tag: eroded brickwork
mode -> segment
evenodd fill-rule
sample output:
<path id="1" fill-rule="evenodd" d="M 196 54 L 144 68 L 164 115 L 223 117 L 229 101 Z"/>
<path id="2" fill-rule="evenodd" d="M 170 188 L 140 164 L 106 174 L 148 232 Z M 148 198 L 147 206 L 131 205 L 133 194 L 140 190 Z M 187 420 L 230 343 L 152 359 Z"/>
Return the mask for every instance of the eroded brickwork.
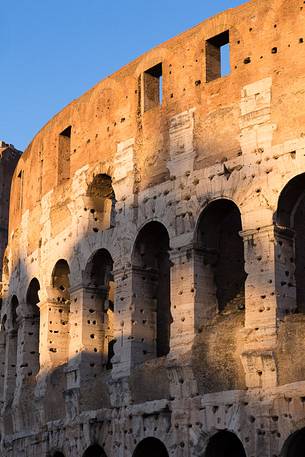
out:
<path id="1" fill-rule="evenodd" d="M 20 159 L 13 180 L 1 319 L 1 455 L 8 457 L 102 457 L 222 457 L 293 457 L 304 451 L 305 433 L 304 251 L 305 127 L 305 6 L 301 0 L 256 0 L 218 15 L 145 54 L 67 106 L 40 131 Z M 226 77 L 221 74 L 221 46 L 229 44 L 231 71 Z"/>

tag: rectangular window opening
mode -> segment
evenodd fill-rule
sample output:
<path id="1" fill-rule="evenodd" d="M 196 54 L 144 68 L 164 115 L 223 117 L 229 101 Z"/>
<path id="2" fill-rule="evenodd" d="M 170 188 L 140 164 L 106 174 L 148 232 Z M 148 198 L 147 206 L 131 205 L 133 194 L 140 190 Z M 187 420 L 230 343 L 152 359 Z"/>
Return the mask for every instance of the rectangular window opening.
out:
<path id="1" fill-rule="evenodd" d="M 23 189 L 24 177 L 24 173 L 21 169 L 17 176 L 18 177 L 20 181 L 18 183 L 18 191 L 17 189 L 18 195 L 18 201 L 19 209 L 21 209 L 22 211 L 23 205 Z"/>
<path id="2" fill-rule="evenodd" d="M 162 63 L 160 63 L 145 71 L 143 75 L 144 95 L 144 111 L 147 111 L 154 107 L 162 104 L 163 91 L 162 68 Z"/>
<path id="3" fill-rule="evenodd" d="M 71 142 L 71 131 L 72 129 L 70 125 L 64 130 L 60 133 L 59 137 L 58 148 L 58 184 L 62 183 L 66 180 L 70 178 L 70 164 Z"/>
<path id="4" fill-rule="evenodd" d="M 231 73 L 230 62 L 230 50 L 229 31 L 226 31 L 206 41 L 206 82 L 209 82 L 219 78 L 227 75 Z"/>

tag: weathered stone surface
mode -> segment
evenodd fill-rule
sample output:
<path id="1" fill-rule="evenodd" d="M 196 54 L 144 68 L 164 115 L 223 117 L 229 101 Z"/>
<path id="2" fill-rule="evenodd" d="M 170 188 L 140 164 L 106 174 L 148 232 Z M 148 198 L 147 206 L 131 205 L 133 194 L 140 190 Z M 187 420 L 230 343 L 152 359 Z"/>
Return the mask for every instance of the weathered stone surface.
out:
<path id="1" fill-rule="evenodd" d="M 210 19 L 140 57 L 67 106 L 40 131 L 18 162 L 12 182 L 8 239 L 1 237 L 0 254 L 4 254 L 0 346 L 1 454 L 5 457 L 71 457 L 118 456 L 233 457 L 291 457 L 303 452 L 302 436 L 294 433 L 305 428 L 305 347 L 304 343 L 305 295 L 305 218 L 305 62 L 305 5 L 297 0 L 255 0 Z M 0 227 L 7 231 L 7 205 L 11 173 L 6 173 L 1 192 Z M 220 47 L 230 41 L 231 73 L 221 76 Z M 18 152 L 4 144 L 0 151 L 0 174 L 7 159 L 12 172 Z M 162 98 L 159 89 L 161 75 L 163 81 Z"/>

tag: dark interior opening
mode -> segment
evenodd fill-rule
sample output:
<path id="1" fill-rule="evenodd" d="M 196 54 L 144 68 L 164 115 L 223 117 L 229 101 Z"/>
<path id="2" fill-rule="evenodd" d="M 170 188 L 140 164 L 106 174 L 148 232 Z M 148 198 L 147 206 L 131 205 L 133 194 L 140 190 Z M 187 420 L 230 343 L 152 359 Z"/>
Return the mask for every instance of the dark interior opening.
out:
<path id="1" fill-rule="evenodd" d="M 305 444 L 305 428 L 304 428 L 300 430 L 291 435 L 286 442 L 284 446 L 283 451 L 281 454 L 281 457 L 302 457 L 304 456 Z"/>
<path id="2" fill-rule="evenodd" d="M 144 90 L 144 111 L 147 111 L 152 108 L 161 104 L 162 102 L 162 63 L 160 63 L 145 71 L 143 76 Z"/>
<path id="3" fill-rule="evenodd" d="M 31 327 L 27 337 L 27 345 L 30 349 L 28 356 L 28 363 L 31 368 L 31 372 L 32 376 L 36 376 L 39 371 L 40 366 L 39 359 L 39 346 L 40 324 L 40 311 L 37 305 L 40 302 L 38 292 L 39 294 L 40 286 L 39 281 L 35 278 L 33 278 L 30 283 L 28 289 L 26 297 L 26 301 L 28 306 L 29 317 L 31 320 Z"/>
<path id="4" fill-rule="evenodd" d="M 30 283 L 28 289 L 26 299 L 27 304 L 29 305 L 32 312 L 33 316 L 38 316 L 39 318 L 39 309 L 37 305 L 39 302 L 39 297 L 38 293 L 40 289 L 40 285 L 38 280 L 35 278 L 33 278 Z"/>
<path id="5" fill-rule="evenodd" d="M 83 457 L 107 457 L 101 446 L 97 445 L 99 444 L 94 444 L 87 449 L 83 455 Z"/>
<path id="6" fill-rule="evenodd" d="M 168 354 L 170 347 L 170 326 L 172 321 L 170 309 L 170 269 L 169 246 L 169 237 L 167 231 L 163 225 L 157 222 L 151 222 L 142 228 L 136 240 L 133 255 L 133 291 L 136 296 L 136 301 L 138 304 L 138 312 L 142 310 L 142 315 L 138 325 L 138 333 L 140 337 L 142 332 L 148 337 L 142 342 L 147 344 L 147 351 L 152 352 L 155 356 L 160 357 Z M 151 330 L 150 339 L 148 335 L 147 329 Z M 144 328 L 140 329 L 140 321 Z"/>
<path id="7" fill-rule="evenodd" d="M 206 43 L 206 81 L 209 82 L 224 76 L 230 72 L 230 47 L 229 32 L 228 30 L 207 40 Z"/>
<path id="8" fill-rule="evenodd" d="M 150 438 L 146 438 L 139 443 L 136 448 L 133 454 L 133 457 L 168 457 L 168 454 L 169 455 L 165 446 L 159 439 L 152 437 L 148 437 Z"/>
<path id="9" fill-rule="evenodd" d="M 220 431 L 210 438 L 207 447 L 205 454 L 205 457 L 247 457 L 243 446 L 239 439 L 234 433 L 226 431 Z"/>
<path id="10" fill-rule="evenodd" d="M 197 247 L 201 254 L 202 258 L 201 264 L 197 273 L 198 287 L 201 291 L 202 300 L 209 296 L 211 301 L 216 304 L 219 312 L 224 311 L 228 307 L 241 310 L 245 308 L 245 294 L 244 290 L 246 275 L 244 268 L 244 247 L 242 238 L 239 234 L 242 228 L 240 212 L 237 206 L 230 200 L 221 199 L 210 203 L 203 212 L 199 222 L 198 230 Z"/>
<path id="11" fill-rule="evenodd" d="M 95 331 L 103 336 L 99 345 L 96 340 L 96 348 L 105 355 L 105 359 L 104 363 L 107 370 L 112 368 L 111 360 L 114 354 L 114 343 L 115 345 L 113 323 L 115 285 L 113 274 L 113 260 L 109 252 L 104 249 L 99 249 L 92 257 L 89 261 L 85 273 L 85 285 L 90 291 L 91 316 L 94 321 Z M 91 324 L 91 319 L 88 320 Z"/>
<path id="12" fill-rule="evenodd" d="M 279 229 L 277 237 L 278 245 L 277 259 L 278 265 L 277 270 L 278 274 L 282 273 L 279 283 L 281 289 L 286 288 L 285 296 L 292 295 L 292 290 L 295 289 L 295 304 L 287 308 L 294 312 L 305 312 L 305 210 L 305 173 L 290 180 L 281 193 L 279 198 L 276 216 L 276 222 Z M 285 261 L 284 263 L 281 269 L 281 261 Z"/>
<path id="13" fill-rule="evenodd" d="M 17 307 L 19 306 L 19 302 L 17 297 L 14 294 L 11 300 L 11 316 L 12 328 L 15 330 L 17 330 Z"/>
<path id="14" fill-rule="evenodd" d="M 104 229 L 114 227 L 115 223 L 115 206 L 116 202 L 115 195 L 112 184 L 112 179 L 109 175 L 103 174 L 99 174 L 94 177 L 87 190 L 88 204 L 92 220 L 92 226 Z"/>
<path id="15" fill-rule="evenodd" d="M 66 180 L 70 178 L 70 165 L 71 143 L 71 133 L 72 129 L 70 125 L 60 133 L 58 141 L 58 184 L 62 183 Z"/>
<path id="16" fill-rule="evenodd" d="M 70 271 L 69 266 L 66 260 L 60 259 L 56 264 L 53 270 L 52 277 L 52 284 L 58 294 L 57 299 L 60 302 L 64 302 L 70 299 L 70 292 L 69 294 L 70 282 L 69 277 Z"/>

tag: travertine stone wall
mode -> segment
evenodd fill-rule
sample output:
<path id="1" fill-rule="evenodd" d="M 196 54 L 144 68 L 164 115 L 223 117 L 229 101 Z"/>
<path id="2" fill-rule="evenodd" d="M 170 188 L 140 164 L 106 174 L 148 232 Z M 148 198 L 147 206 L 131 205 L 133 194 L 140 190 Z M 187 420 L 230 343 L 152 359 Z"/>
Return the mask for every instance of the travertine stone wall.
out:
<path id="1" fill-rule="evenodd" d="M 210 19 L 143 55 L 67 106 L 42 129 L 19 160 L 12 183 L 9 236 L 6 249 L 0 341 L 1 453 L 4 457 L 141 456 L 215 457 L 230 449 L 229 457 L 291 457 L 303 449 L 305 421 L 304 265 L 305 113 L 305 7 L 300 0 L 255 0 Z M 229 39 L 231 72 L 223 78 L 219 72 L 219 47 Z M 163 82 L 162 104 L 158 93 L 161 74 Z"/>
<path id="2" fill-rule="evenodd" d="M 7 259 L 4 255 L 7 244 L 8 238 L 9 210 L 9 200 L 12 177 L 21 152 L 15 149 L 13 145 L 5 143 L 4 141 L 0 141 L 0 195 L 1 197 L 0 214 L 0 276 L 2 281 L 2 274 L 6 275 Z"/>

